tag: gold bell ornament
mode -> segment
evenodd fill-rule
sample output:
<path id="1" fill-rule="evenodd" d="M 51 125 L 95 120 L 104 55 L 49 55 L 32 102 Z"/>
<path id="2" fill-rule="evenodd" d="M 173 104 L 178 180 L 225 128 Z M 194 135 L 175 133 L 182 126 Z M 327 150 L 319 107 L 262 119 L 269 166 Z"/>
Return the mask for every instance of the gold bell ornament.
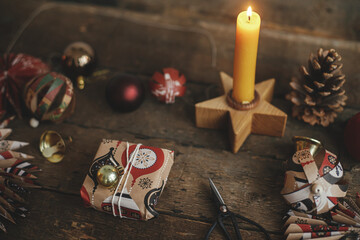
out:
<path id="1" fill-rule="evenodd" d="M 46 131 L 41 135 L 40 139 L 40 143 L 39 147 L 42 154 L 47 160 L 53 163 L 57 163 L 61 161 L 64 158 L 66 147 L 65 141 L 63 139 L 60 134 L 54 131 L 48 130 L 50 131 Z M 72 138 L 70 136 L 67 141 L 72 142 Z"/>

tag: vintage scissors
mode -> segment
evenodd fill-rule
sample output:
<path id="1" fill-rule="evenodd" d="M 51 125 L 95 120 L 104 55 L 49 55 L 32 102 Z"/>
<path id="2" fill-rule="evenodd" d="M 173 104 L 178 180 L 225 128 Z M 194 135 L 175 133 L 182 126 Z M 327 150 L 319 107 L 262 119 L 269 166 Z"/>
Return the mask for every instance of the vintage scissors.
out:
<path id="1" fill-rule="evenodd" d="M 225 227 L 224 222 L 225 219 L 230 218 L 234 229 L 235 230 L 236 238 L 238 240 L 242 240 L 241 234 L 239 228 L 237 220 L 237 218 L 247 222 L 257 227 L 260 231 L 264 233 L 266 237 L 265 239 L 272 240 L 267 232 L 262 226 L 255 222 L 239 214 L 234 213 L 229 210 L 224 201 L 218 190 L 212 180 L 209 177 L 209 181 L 211 189 L 215 197 L 215 199 L 218 209 L 219 213 L 216 220 L 215 220 L 213 224 L 209 230 L 205 238 L 207 240 L 210 236 L 217 224 L 219 224 L 225 235 L 227 240 L 231 240 L 231 238 L 230 234 Z"/>

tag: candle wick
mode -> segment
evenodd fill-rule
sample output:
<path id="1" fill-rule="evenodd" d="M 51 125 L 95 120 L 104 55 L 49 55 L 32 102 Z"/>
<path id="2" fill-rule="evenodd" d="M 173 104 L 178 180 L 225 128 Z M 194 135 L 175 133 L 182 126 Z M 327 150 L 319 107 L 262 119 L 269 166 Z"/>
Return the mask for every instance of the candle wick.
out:
<path id="1" fill-rule="evenodd" d="M 248 16 L 248 22 L 250 22 L 250 16 Z"/>

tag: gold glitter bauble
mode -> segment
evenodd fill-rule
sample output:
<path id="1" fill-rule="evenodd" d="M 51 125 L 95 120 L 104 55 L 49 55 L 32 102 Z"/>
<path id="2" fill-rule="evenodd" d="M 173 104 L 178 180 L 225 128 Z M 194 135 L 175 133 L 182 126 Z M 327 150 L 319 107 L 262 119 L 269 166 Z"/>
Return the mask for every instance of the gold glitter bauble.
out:
<path id="1" fill-rule="evenodd" d="M 98 170 L 97 175 L 97 179 L 100 184 L 105 187 L 110 188 L 114 186 L 119 180 L 119 172 L 117 168 L 111 165 L 104 165 Z"/>

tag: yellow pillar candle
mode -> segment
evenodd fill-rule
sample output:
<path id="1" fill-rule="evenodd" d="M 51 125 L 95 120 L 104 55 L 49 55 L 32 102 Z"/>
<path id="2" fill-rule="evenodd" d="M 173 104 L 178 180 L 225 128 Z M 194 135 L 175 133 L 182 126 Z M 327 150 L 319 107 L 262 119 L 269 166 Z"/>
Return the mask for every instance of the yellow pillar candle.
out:
<path id="1" fill-rule="evenodd" d="M 255 81 L 256 60 L 257 56 L 258 43 L 261 18 L 256 12 L 252 12 L 251 7 L 249 7 L 247 11 L 244 11 L 239 14 L 237 18 L 236 31 L 235 52 L 234 59 L 233 82 L 233 91 L 232 95 L 233 99 L 240 103 L 246 103 L 250 102 L 254 99 Z"/>

